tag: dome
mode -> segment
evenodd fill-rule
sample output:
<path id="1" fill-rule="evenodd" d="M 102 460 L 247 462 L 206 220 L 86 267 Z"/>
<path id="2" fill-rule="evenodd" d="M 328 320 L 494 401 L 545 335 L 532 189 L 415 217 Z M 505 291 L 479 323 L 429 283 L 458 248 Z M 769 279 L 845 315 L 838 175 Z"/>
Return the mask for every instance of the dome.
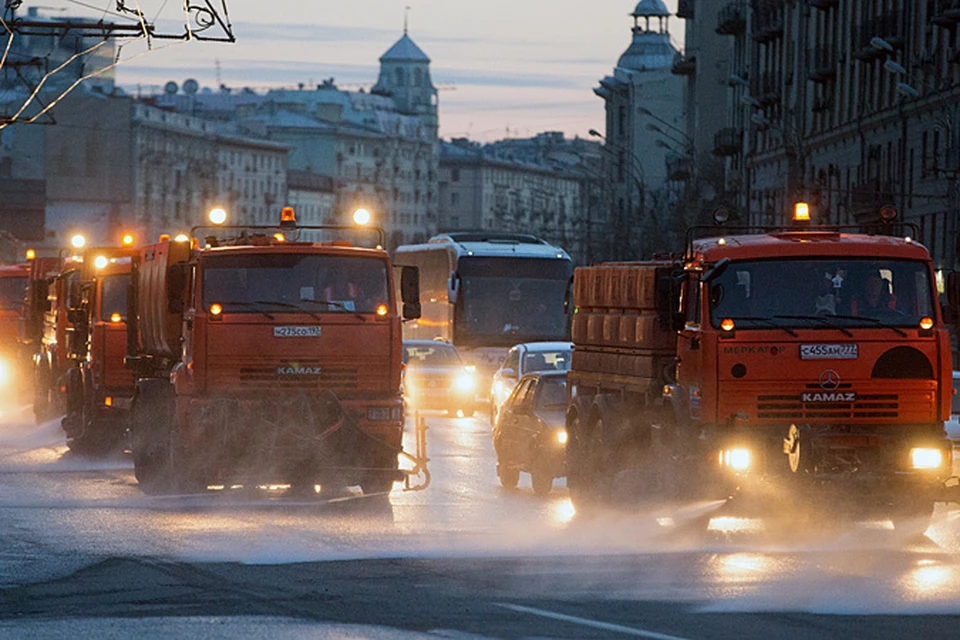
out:
<path id="1" fill-rule="evenodd" d="M 631 16 L 636 17 L 668 17 L 671 15 L 664 4 L 662 0 L 640 0 L 636 6 Z"/>
<path id="2" fill-rule="evenodd" d="M 677 51 L 670 42 L 669 34 L 649 31 L 635 31 L 631 44 L 618 61 L 617 66 L 622 69 L 637 70 L 671 67 Z"/>

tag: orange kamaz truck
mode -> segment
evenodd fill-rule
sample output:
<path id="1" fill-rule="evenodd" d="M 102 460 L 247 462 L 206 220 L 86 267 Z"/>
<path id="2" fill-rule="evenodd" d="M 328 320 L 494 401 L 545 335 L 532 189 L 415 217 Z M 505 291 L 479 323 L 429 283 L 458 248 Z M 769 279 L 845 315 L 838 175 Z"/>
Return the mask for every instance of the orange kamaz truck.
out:
<path id="1" fill-rule="evenodd" d="M 577 507 L 603 502 L 719 501 L 738 513 L 771 513 L 774 506 L 792 515 L 843 514 L 887 518 L 900 530 L 922 533 L 951 473 L 951 448 L 944 431 L 952 395 L 950 342 L 939 305 L 934 269 L 927 249 L 892 225 L 873 235 L 843 228 L 716 228 L 691 230 L 684 257 L 653 262 L 609 264 L 577 269 L 575 279 L 574 353 L 568 388 L 569 489 Z"/>
<path id="2" fill-rule="evenodd" d="M 216 486 L 280 484 L 312 492 L 316 485 L 341 487 L 359 484 L 364 493 L 384 493 L 406 475 L 397 468 L 405 422 L 401 394 L 401 319 L 419 317 L 417 271 L 411 267 L 402 270 L 402 313 L 394 291 L 394 274 L 379 231 L 377 248 L 363 248 L 341 240 L 322 243 L 299 241 L 307 233 L 348 233 L 342 227 L 297 227 L 291 211 L 285 211 L 282 226 L 194 228 L 191 242 L 184 237 L 143 247 L 135 266 L 128 364 L 138 376 L 129 430 L 136 477 L 146 493 L 185 492 Z"/>
<path id="3" fill-rule="evenodd" d="M 67 367 L 59 382 L 64 391 L 65 415 L 61 422 L 69 447 L 73 450 L 89 454 L 104 454 L 113 451 L 122 443 L 128 428 L 128 414 L 135 389 L 133 374 L 125 365 L 127 346 L 127 298 L 131 280 L 132 258 L 138 251 L 131 246 L 94 248 L 84 251 L 82 262 L 76 263 L 79 275 L 74 284 L 79 290 L 79 305 L 66 310 L 71 328 L 71 337 L 66 346 Z"/>

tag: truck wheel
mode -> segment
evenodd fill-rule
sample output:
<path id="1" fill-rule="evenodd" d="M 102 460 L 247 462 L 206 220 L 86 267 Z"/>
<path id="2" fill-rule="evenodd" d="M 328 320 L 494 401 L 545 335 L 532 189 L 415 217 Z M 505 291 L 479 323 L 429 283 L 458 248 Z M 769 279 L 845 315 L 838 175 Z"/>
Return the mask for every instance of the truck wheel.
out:
<path id="1" fill-rule="evenodd" d="M 531 475 L 531 480 L 534 494 L 539 497 L 543 497 L 549 494 L 552 489 L 553 481 L 554 477 L 550 473 L 542 471 L 534 471 Z"/>
<path id="2" fill-rule="evenodd" d="M 152 381 L 160 384 L 141 385 L 138 389 L 133 401 L 130 425 L 130 440 L 135 476 L 143 491 L 149 495 L 168 493 L 177 489 L 172 467 L 171 446 L 171 435 L 175 414 L 175 399 L 172 387 L 166 381 Z M 166 385 L 170 389 L 165 389 L 159 385 Z"/>
<path id="3" fill-rule="evenodd" d="M 498 462 L 497 472 L 501 485 L 504 489 L 512 490 L 517 488 L 519 481 L 519 471 L 515 468 L 504 465 Z"/>
<path id="4" fill-rule="evenodd" d="M 581 422 L 577 414 L 567 419 L 567 431 L 569 435 L 569 440 L 567 462 L 568 466 L 567 483 L 572 503 L 578 512 L 585 512 L 594 507 L 592 492 L 590 472 L 587 468 L 589 460 L 584 449 L 586 450 L 585 435 L 581 433 Z"/>
<path id="5" fill-rule="evenodd" d="M 40 424 L 48 420 L 53 417 L 53 404 L 50 390 L 52 383 L 49 367 L 45 359 L 41 359 L 34 368 L 34 400 L 33 407 L 36 423 Z"/>

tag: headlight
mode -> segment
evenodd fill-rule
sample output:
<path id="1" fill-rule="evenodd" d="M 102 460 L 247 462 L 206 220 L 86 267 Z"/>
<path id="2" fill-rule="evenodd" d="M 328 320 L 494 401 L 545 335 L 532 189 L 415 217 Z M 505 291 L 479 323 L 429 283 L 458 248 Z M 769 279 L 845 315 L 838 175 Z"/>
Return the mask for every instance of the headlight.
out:
<path id="1" fill-rule="evenodd" d="M 453 386 L 457 391 L 466 392 L 474 391 L 475 386 L 475 381 L 473 375 L 466 371 L 462 371 L 455 377 Z"/>
<path id="2" fill-rule="evenodd" d="M 940 467 L 943 463 L 943 455 L 941 449 L 927 448 L 914 448 L 910 451 L 912 467 L 914 469 L 935 469 Z"/>
<path id="3" fill-rule="evenodd" d="M 7 362 L 3 360 L 0 360 L 0 386 L 6 386 L 10 382 L 12 373 L 10 368 Z"/>
<path id="4" fill-rule="evenodd" d="M 566 444 L 568 440 L 568 433 L 564 430 L 558 430 L 555 436 L 558 443 L 562 445 Z"/>
<path id="5" fill-rule="evenodd" d="M 739 448 L 724 450 L 720 456 L 720 461 L 722 465 L 730 468 L 736 471 L 745 471 L 750 467 L 751 461 L 751 452 L 747 449 Z"/>

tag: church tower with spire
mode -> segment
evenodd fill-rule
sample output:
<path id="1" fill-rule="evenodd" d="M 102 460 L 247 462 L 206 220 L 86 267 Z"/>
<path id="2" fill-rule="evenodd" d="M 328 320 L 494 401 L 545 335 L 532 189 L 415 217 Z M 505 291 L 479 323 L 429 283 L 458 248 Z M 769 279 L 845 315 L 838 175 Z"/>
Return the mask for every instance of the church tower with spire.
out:
<path id="1" fill-rule="evenodd" d="M 436 133 L 438 126 L 438 93 L 432 82 L 429 69 L 430 59 L 415 43 L 409 36 L 405 20 L 403 36 L 379 59 L 381 66 L 378 81 L 370 92 L 391 97 L 401 113 L 417 116 Z"/>

